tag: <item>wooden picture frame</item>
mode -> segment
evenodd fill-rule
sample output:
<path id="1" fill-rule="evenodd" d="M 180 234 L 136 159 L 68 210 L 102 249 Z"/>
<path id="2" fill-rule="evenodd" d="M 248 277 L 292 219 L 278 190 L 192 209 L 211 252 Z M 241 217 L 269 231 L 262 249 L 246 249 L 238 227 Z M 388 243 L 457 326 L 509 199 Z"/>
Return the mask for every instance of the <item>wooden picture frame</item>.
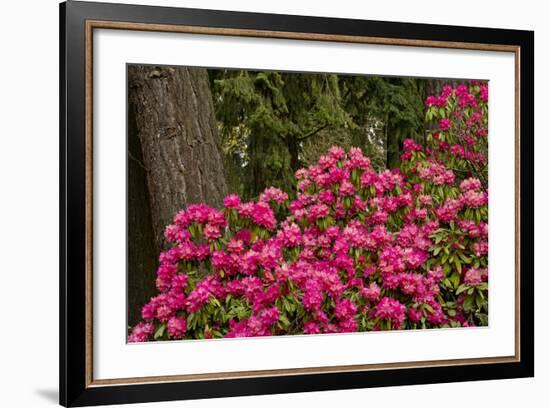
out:
<path id="1" fill-rule="evenodd" d="M 78 406 L 312 391 L 526 377 L 534 376 L 534 36 L 534 32 L 526 31 L 280 15 L 68 1 L 60 5 L 60 350 L 60 403 L 65 406 Z M 515 277 L 515 354 L 508 356 L 451 360 L 411 361 L 400 363 L 317 367 L 172 376 L 136 377 L 96 380 L 93 375 L 93 208 L 93 63 L 93 31 L 102 28 L 121 30 L 200 34 L 383 45 L 511 52 L 515 55 L 516 72 L 515 87 L 515 212 Z"/>

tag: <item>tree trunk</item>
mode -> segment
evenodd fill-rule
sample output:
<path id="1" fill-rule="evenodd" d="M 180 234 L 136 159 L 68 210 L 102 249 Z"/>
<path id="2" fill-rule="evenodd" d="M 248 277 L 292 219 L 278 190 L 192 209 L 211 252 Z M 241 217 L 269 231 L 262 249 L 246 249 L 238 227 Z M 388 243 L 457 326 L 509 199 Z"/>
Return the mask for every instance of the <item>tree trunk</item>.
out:
<path id="1" fill-rule="evenodd" d="M 297 137 L 293 135 L 288 135 L 286 139 L 288 149 L 290 156 L 290 165 L 293 175 L 300 168 L 299 151 L 300 150 L 299 145 L 299 141 Z"/>
<path id="2" fill-rule="evenodd" d="M 129 105 L 128 120 L 128 159 L 127 166 L 128 176 L 127 199 L 127 225 L 128 243 L 127 247 L 128 271 L 128 325 L 133 326 L 140 320 L 141 316 L 140 310 L 145 301 L 156 293 L 155 278 L 157 265 L 158 253 L 155 247 L 155 241 L 152 226 L 151 213 L 147 188 L 146 172 L 143 162 L 141 144 L 137 135 L 134 111 L 133 107 Z"/>
<path id="3" fill-rule="evenodd" d="M 144 66 L 129 66 L 128 73 L 130 106 L 134 106 L 137 132 L 141 145 L 144 165 L 146 172 L 154 235 L 157 249 L 163 248 L 163 233 L 167 224 L 171 223 L 176 212 L 190 204 L 202 202 L 215 206 L 221 207 L 226 190 L 222 157 L 210 90 L 206 71 L 202 69 Z"/>
<path id="4" fill-rule="evenodd" d="M 128 290 L 129 324 L 134 323 L 139 316 L 139 308 L 154 292 L 154 276 L 159 252 L 165 247 L 164 230 L 177 212 L 192 203 L 202 202 L 220 208 L 227 190 L 225 180 L 220 143 L 206 70 L 182 68 L 130 65 L 128 69 L 128 191 Z"/>

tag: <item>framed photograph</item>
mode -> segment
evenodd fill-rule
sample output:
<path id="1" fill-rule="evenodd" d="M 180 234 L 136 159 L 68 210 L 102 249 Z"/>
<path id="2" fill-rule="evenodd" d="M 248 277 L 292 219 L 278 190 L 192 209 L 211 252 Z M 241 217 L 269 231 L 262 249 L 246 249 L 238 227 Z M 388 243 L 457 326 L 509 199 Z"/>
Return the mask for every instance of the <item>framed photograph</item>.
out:
<path id="1" fill-rule="evenodd" d="M 525 377 L 534 376 L 534 165 L 534 33 L 526 31 L 67 1 L 60 6 L 60 195 L 60 404 L 78 406 Z"/>

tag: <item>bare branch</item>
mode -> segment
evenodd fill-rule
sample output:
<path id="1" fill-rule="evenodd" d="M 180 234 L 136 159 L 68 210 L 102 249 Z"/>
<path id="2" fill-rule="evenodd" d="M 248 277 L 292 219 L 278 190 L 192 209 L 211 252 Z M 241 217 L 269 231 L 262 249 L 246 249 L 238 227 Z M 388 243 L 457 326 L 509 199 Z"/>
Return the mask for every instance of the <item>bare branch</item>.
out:
<path id="1" fill-rule="evenodd" d="M 329 126 L 327 125 L 329 124 L 324 124 L 318 128 L 299 138 L 298 139 L 299 141 L 303 141 L 313 136 L 319 132 Z"/>

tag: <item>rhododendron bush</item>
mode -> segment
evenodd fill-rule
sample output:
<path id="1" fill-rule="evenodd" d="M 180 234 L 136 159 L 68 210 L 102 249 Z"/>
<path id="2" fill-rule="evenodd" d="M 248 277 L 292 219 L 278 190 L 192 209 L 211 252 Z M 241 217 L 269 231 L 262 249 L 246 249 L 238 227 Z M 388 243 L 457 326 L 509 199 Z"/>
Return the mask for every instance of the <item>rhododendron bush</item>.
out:
<path id="1" fill-rule="evenodd" d="M 269 187 L 255 201 L 243 202 L 236 194 L 225 197 L 223 209 L 212 208 L 204 204 L 192 204 L 177 214 L 164 233 L 171 247 L 161 254 L 156 283 L 159 293 L 143 306 L 141 323 L 132 328 L 129 341 L 136 341 L 354 332 L 359 331 L 481 326 L 488 324 L 488 292 L 487 85 L 478 81 L 453 88 L 445 87 L 440 95 L 430 96 L 426 102 L 426 118 L 429 130 L 424 146 L 410 139 L 406 140 L 400 168 L 375 172 L 369 159 L 357 147 L 346 151 L 335 145 L 314 165 L 296 172 L 297 187 L 294 199 L 280 189 Z"/>

